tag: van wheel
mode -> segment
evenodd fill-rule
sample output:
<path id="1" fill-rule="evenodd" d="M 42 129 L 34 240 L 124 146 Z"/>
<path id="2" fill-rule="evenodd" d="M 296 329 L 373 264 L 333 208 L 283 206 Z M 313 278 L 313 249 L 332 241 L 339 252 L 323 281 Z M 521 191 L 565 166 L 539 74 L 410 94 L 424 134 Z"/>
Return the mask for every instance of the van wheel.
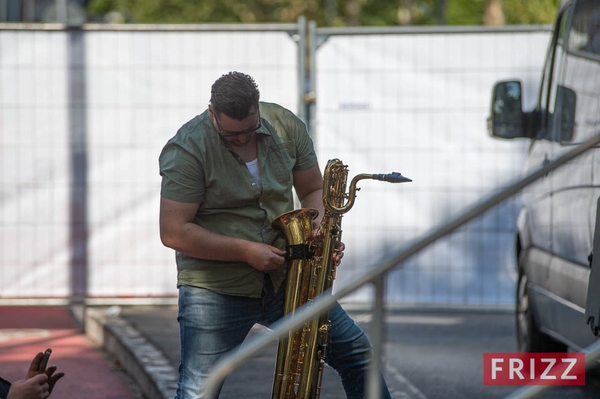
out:
<path id="1" fill-rule="evenodd" d="M 516 317 L 518 348 L 519 352 L 567 352 L 567 346 L 553 339 L 544 333 L 540 332 L 535 322 L 530 304 L 528 279 L 525 273 L 520 272 L 518 285 L 517 296 Z"/>

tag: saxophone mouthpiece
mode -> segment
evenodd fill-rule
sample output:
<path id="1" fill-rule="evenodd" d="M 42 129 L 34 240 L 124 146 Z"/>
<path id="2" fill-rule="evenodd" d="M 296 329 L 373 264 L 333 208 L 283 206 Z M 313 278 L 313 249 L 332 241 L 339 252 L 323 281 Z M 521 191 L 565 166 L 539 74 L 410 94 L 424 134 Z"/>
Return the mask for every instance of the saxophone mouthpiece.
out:
<path id="1" fill-rule="evenodd" d="M 385 174 L 375 174 L 373 175 L 373 179 L 393 183 L 397 183 L 412 182 L 411 178 L 404 177 L 401 173 L 397 172 L 391 172 L 393 173 Z"/>

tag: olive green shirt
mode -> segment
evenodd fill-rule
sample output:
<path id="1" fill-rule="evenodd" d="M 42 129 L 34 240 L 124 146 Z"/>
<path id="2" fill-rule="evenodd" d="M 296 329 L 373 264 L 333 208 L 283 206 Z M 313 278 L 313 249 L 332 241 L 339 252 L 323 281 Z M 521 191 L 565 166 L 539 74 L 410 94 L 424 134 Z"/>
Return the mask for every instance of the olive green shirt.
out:
<path id="1" fill-rule="evenodd" d="M 159 161 L 162 180 L 161 197 L 180 202 L 201 204 L 193 222 L 212 232 L 219 234 L 267 244 L 283 249 L 286 243 L 271 226 L 272 221 L 281 214 L 293 209 L 293 171 L 305 170 L 315 165 L 317 161 L 312 141 L 303 122 L 290 111 L 278 105 L 260 102 L 260 111 L 262 126 L 257 132 L 258 160 L 262 187 L 261 191 L 242 159 L 227 148 L 218 134 L 210 118 L 208 110 L 194 118 L 179 129 L 176 135 L 167 142 L 160 155 Z M 261 297 L 265 274 L 244 262 L 215 261 L 195 258 L 176 251 L 176 261 L 178 269 L 178 286 L 185 285 L 200 287 L 224 294 L 253 297 Z M 277 290 L 285 278 L 285 266 L 277 270 L 268 272 Z"/>

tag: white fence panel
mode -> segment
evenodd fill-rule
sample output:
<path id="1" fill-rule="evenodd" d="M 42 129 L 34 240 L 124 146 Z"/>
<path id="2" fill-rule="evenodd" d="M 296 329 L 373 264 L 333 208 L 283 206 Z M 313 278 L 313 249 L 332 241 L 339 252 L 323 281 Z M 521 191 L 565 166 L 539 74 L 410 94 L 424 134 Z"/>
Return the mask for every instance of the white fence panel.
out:
<path id="1" fill-rule="evenodd" d="M 158 170 L 158 156 L 162 147 L 181 125 L 205 109 L 209 102 L 211 85 L 222 74 L 232 70 L 244 71 L 254 77 L 261 91 L 261 99 L 279 102 L 293 110 L 297 109 L 297 44 L 284 32 L 162 32 L 130 33 L 124 37 L 121 32 L 90 32 L 86 49 L 89 81 L 89 115 L 90 165 L 89 169 L 90 227 L 94 234 L 90 238 L 90 296 L 130 295 L 135 296 L 175 294 L 176 270 L 173 251 L 163 248 L 158 235 L 158 212 L 160 185 Z"/>
<path id="2" fill-rule="evenodd" d="M 355 207 L 345 216 L 343 225 L 346 254 L 343 264 L 338 270 L 337 285 L 360 274 L 392 250 L 398 250 L 437 225 L 455 216 L 477 200 L 519 176 L 529 141 L 499 141 L 486 135 L 486 122 L 494 81 L 512 78 L 521 79 L 528 94 L 526 107 L 532 108 L 550 35 L 548 30 L 507 32 L 498 31 L 397 34 L 369 34 L 366 29 L 364 34 L 332 35 L 318 50 L 316 64 L 317 117 L 315 127 L 321 164 L 330 158 L 339 158 L 349 165 L 350 174 L 401 172 L 414 182 L 396 185 L 366 180 L 361 182 Z M 443 239 L 409 260 L 403 268 L 393 271 L 388 278 L 387 301 L 393 303 L 499 305 L 514 303 L 513 258 L 514 237 L 518 202 L 516 198 L 454 234 Z M 347 298 L 352 301 L 371 301 L 369 290 L 365 289 Z"/>
<path id="3" fill-rule="evenodd" d="M 176 269 L 173 251 L 163 247 L 158 236 L 158 212 L 160 185 L 158 158 L 161 148 L 180 126 L 205 109 L 210 97 L 210 86 L 220 75 L 232 70 L 241 70 L 253 76 L 259 85 L 262 99 L 279 103 L 293 110 L 298 110 L 298 43 L 286 30 L 273 31 L 145 30 L 85 30 L 81 32 L 13 30 L 0 30 L 0 225 L 0 298 L 67 297 L 75 294 L 91 297 L 137 297 L 172 296 L 176 294 Z"/>
<path id="4" fill-rule="evenodd" d="M 67 113 L 67 76 L 66 35 L 54 32 L 28 31 L 0 31 L 0 297 L 65 296 L 69 294 L 70 271 L 68 266 L 70 257 L 69 246 L 69 136 Z"/>

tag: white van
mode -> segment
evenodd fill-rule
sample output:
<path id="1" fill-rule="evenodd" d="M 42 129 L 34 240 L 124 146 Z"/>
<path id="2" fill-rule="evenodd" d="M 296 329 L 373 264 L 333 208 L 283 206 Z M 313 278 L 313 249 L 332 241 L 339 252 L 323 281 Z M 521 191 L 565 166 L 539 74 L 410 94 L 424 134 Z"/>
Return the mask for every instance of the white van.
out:
<path id="1" fill-rule="evenodd" d="M 551 352 L 564 351 L 570 348 L 580 350 L 597 339 L 586 320 L 586 304 L 598 200 L 600 196 L 600 147 L 591 149 L 528 186 L 522 193 L 522 207 L 517 221 L 516 254 L 518 260 L 517 313 L 518 346 L 521 351 L 540 351 Z M 496 84 L 493 92 L 488 130 L 493 136 L 506 139 L 527 138 L 531 140 L 525 168 L 526 173 L 536 170 L 596 135 L 600 133 L 600 0 L 568 0 L 561 3 L 545 63 L 536 109 L 523 111 L 521 97 L 522 89 L 520 81 L 503 81 Z"/>

